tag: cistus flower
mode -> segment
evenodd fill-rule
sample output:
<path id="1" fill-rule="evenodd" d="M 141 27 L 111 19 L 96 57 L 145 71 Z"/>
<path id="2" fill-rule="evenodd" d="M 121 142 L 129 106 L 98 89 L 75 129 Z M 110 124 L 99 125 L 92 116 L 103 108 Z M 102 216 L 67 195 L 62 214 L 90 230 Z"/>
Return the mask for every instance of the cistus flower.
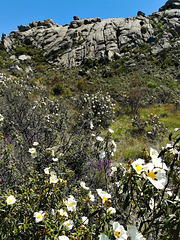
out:
<path id="1" fill-rule="evenodd" d="M 111 195 L 101 189 L 96 189 L 96 190 L 98 194 L 101 198 L 103 203 L 104 203 L 109 199 L 107 198 L 111 198 Z"/>
<path id="2" fill-rule="evenodd" d="M 67 236 L 63 235 L 64 236 L 60 236 L 59 235 L 58 240 L 69 240 L 69 238 Z"/>
<path id="3" fill-rule="evenodd" d="M 0 113 L 0 122 L 4 120 L 3 114 L 2 116 Z"/>
<path id="4" fill-rule="evenodd" d="M 42 211 L 38 211 L 40 212 L 35 212 L 34 214 L 36 224 L 37 223 L 43 220 L 45 213 Z"/>
<path id="5" fill-rule="evenodd" d="M 6 200 L 7 204 L 10 205 L 14 204 L 16 201 L 15 197 L 12 195 L 10 195 Z"/>
<path id="6" fill-rule="evenodd" d="M 88 189 L 90 188 L 85 186 L 85 182 L 81 181 L 80 184 L 81 187 L 86 190 L 90 190 Z"/>
<path id="7" fill-rule="evenodd" d="M 56 175 L 51 175 L 50 179 L 50 183 L 57 183 L 58 181 L 58 179 Z"/>
<path id="8" fill-rule="evenodd" d="M 116 171 L 117 173 L 117 167 L 111 167 L 111 171 L 110 175 L 113 176 Z"/>
<path id="9" fill-rule="evenodd" d="M 131 239 L 132 240 L 145 240 L 145 239 L 141 233 L 139 233 L 136 227 L 137 226 L 132 225 L 128 225 L 127 227 L 127 231 L 128 235 Z"/>
<path id="10" fill-rule="evenodd" d="M 34 146 L 38 146 L 40 144 L 38 142 L 34 142 L 33 145 Z"/>
<path id="11" fill-rule="evenodd" d="M 29 151 L 31 154 L 32 158 L 33 158 L 37 157 L 37 153 L 35 148 L 30 148 Z"/>
<path id="12" fill-rule="evenodd" d="M 50 167 L 44 169 L 44 173 L 49 175 L 50 174 L 49 169 L 50 171 Z"/>
<path id="13" fill-rule="evenodd" d="M 99 152 L 99 158 L 101 159 L 105 158 L 106 153 L 105 152 L 104 150 L 103 150 Z"/>
<path id="14" fill-rule="evenodd" d="M 140 159 L 138 159 L 131 164 L 134 169 L 135 170 L 137 174 L 141 174 L 141 173 L 143 170 L 145 162 L 144 160 L 139 158 Z"/>
<path id="15" fill-rule="evenodd" d="M 99 237 L 99 240 L 110 240 L 108 236 L 104 234 L 101 234 L 97 237 Z"/>
<path id="16" fill-rule="evenodd" d="M 114 222 L 113 225 L 113 229 L 115 238 L 119 240 L 126 240 L 128 236 L 127 233 L 127 232 L 122 225 L 121 226 L 118 222 Z"/>
<path id="17" fill-rule="evenodd" d="M 165 163 L 163 163 L 161 158 L 157 156 L 159 155 L 157 151 L 155 149 L 151 148 L 150 149 L 150 154 L 152 161 L 152 162 L 154 165 L 154 167 L 161 168 L 165 170 L 169 170 L 168 169 Z"/>
<path id="18" fill-rule="evenodd" d="M 108 214 L 115 214 L 116 213 L 116 209 L 112 207 L 109 207 L 106 212 Z"/>
<path id="19" fill-rule="evenodd" d="M 89 223 L 89 219 L 85 216 L 83 216 L 82 219 L 83 225 L 87 225 Z"/>
<path id="20" fill-rule="evenodd" d="M 72 229 L 74 225 L 73 220 L 68 220 L 63 223 L 63 224 L 66 228 L 67 230 L 71 230 Z"/>
<path id="21" fill-rule="evenodd" d="M 67 201 L 66 199 L 64 202 L 68 210 L 69 211 L 73 211 L 71 212 L 76 211 L 76 208 L 77 202 L 73 196 L 71 194 L 70 196 Z"/>
<path id="22" fill-rule="evenodd" d="M 92 203 L 95 199 L 94 195 L 92 195 L 91 190 L 88 194 L 88 196 L 91 202 L 92 200 Z"/>
<path id="23" fill-rule="evenodd" d="M 164 189 L 165 185 L 167 184 L 167 180 L 166 171 L 164 169 L 156 168 L 152 168 L 152 164 L 146 164 L 145 168 L 146 172 L 145 170 L 145 176 L 144 174 L 145 178 L 146 178 L 158 189 Z M 147 165 L 149 166 L 146 170 Z"/>
<path id="24" fill-rule="evenodd" d="M 98 136 L 97 135 L 96 140 L 101 142 L 105 140 L 101 137 L 99 136 Z"/>
<path id="25" fill-rule="evenodd" d="M 66 217 L 68 217 L 68 213 L 62 209 L 58 210 L 57 210 L 60 215 Z"/>

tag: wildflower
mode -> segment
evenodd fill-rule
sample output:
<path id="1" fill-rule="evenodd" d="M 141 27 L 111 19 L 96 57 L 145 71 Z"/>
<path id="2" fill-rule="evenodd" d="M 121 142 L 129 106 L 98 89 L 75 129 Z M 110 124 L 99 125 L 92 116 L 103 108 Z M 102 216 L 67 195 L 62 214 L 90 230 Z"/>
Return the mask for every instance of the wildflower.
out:
<path id="1" fill-rule="evenodd" d="M 128 236 L 126 231 L 125 231 L 124 227 L 117 222 L 114 222 L 113 225 L 113 229 L 115 238 L 119 240 L 123 240 L 127 239 Z"/>
<path id="2" fill-rule="evenodd" d="M 50 167 L 46 168 L 45 167 L 44 172 L 45 174 L 49 174 Z"/>
<path id="3" fill-rule="evenodd" d="M 85 182 L 81 181 L 80 184 L 81 187 L 86 190 L 90 190 L 88 189 L 90 188 L 85 186 Z"/>
<path id="4" fill-rule="evenodd" d="M 4 120 L 3 114 L 2 116 L 0 113 L 0 122 Z"/>
<path id="5" fill-rule="evenodd" d="M 108 199 L 109 198 L 111 198 L 111 195 L 101 189 L 96 189 L 96 190 L 98 194 L 101 198 L 104 204 Z"/>
<path id="6" fill-rule="evenodd" d="M 101 159 L 105 158 L 105 154 L 106 156 L 105 151 L 104 152 L 103 150 L 99 152 L 99 158 Z"/>
<path id="7" fill-rule="evenodd" d="M 145 173 L 148 180 L 158 189 L 164 189 L 165 185 L 167 184 L 167 180 L 166 173 L 164 169 L 154 168 L 151 170 L 152 169 L 147 169 L 149 170 Z"/>
<path id="8" fill-rule="evenodd" d="M 91 130 L 95 127 L 94 126 L 91 120 L 90 123 L 90 128 Z"/>
<path id="9" fill-rule="evenodd" d="M 97 135 L 96 140 L 101 142 L 105 140 L 101 137 L 99 136 L 98 136 Z"/>
<path id="10" fill-rule="evenodd" d="M 144 160 L 139 158 L 140 159 L 138 159 L 132 163 L 132 166 L 139 175 L 143 170 L 144 164 L 145 164 Z"/>
<path id="11" fill-rule="evenodd" d="M 38 211 L 40 212 L 35 212 L 34 214 L 36 224 L 37 223 L 43 220 L 45 213 L 42 211 Z"/>
<path id="12" fill-rule="evenodd" d="M 10 195 L 6 200 L 7 204 L 10 205 L 14 204 L 16 201 L 15 197 L 12 195 Z"/>
<path id="13" fill-rule="evenodd" d="M 88 196 L 91 202 L 92 200 L 92 203 L 95 199 L 93 194 L 92 196 L 91 190 L 88 195 Z"/>
<path id="14" fill-rule="evenodd" d="M 151 198 L 149 202 L 149 206 L 152 211 L 154 208 L 154 206 L 158 205 L 156 204 L 155 203 L 155 202 L 153 198 Z"/>
<path id="15" fill-rule="evenodd" d="M 34 146 L 38 146 L 40 144 L 38 142 L 34 142 L 33 145 Z"/>
<path id="16" fill-rule="evenodd" d="M 109 128 L 108 131 L 109 133 L 113 134 L 115 132 L 113 130 Z"/>
<path id="17" fill-rule="evenodd" d="M 145 238 L 141 235 L 143 234 L 139 233 L 136 227 L 137 226 L 129 225 L 127 227 L 127 231 L 130 238 L 131 236 L 131 240 L 145 240 Z"/>
<path id="18" fill-rule="evenodd" d="M 37 157 L 37 153 L 35 148 L 30 148 L 29 151 L 31 154 L 32 158 L 33 158 Z"/>
<path id="19" fill-rule="evenodd" d="M 112 207 L 109 207 L 106 212 L 108 213 L 106 214 L 115 214 L 116 213 L 116 209 Z"/>
<path id="20" fill-rule="evenodd" d="M 63 235 L 64 236 L 59 236 L 58 240 L 69 240 L 69 238 L 67 236 Z"/>
<path id="21" fill-rule="evenodd" d="M 59 161 L 58 160 L 58 158 L 54 158 L 53 156 L 52 160 L 55 162 Z"/>
<path id="22" fill-rule="evenodd" d="M 114 140 L 111 141 L 111 142 L 113 146 L 113 152 L 116 152 L 117 148 L 117 146 Z"/>
<path id="23" fill-rule="evenodd" d="M 110 174 L 111 176 L 114 175 L 115 172 L 117 172 L 117 167 L 111 167 L 111 171 L 112 170 Z"/>
<path id="24" fill-rule="evenodd" d="M 58 181 L 58 179 L 56 175 L 51 175 L 50 179 L 50 183 L 57 183 Z"/>
<path id="25" fill-rule="evenodd" d="M 85 216 L 83 216 L 82 219 L 83 224 L 87 225 L 89 223 L 89 219 Z"/>
<path id="26" fill-rule="evenodd" d="M 74 225 L 73 220 L 68 220 L 63 223 L 63 224 L 66 228 L 67 230 L 71 230 L 72 229 Z"/>
<path id="27" fill-rule="evenodd" d="M 58 210 L 57 210 L 61 216 L 63 216 L 68 217 L 68 213 L 62 209 Z"/>
<path id="28" fill-rule="evenodd" d="M 161 158 L 157 156 L 159 155 L 157 151 L 155 149 L 151 148 L 150 149 L 150 155 L 152 159 L 152 163 L 154 164 L 154 167 L 163 168 L 161 169 L 167 170 L 168 170 L 168 169 L 165 163 L 163 163 Z"/>
<path id="29" fill-rule="evenodd" d="M 69 212 L 70 211 L 76 211 L 76 208 L 77 202 L 71 194 L 70 196 L 67 201 L 66 199 L 64 202 Z"/>
<path id="30" fill-rule="evenodd" d="M 109 240 L 109 237 L 108 236 L 104 234 L 101 234 L 97 237 L 99 237 L 99 240 Z"/>

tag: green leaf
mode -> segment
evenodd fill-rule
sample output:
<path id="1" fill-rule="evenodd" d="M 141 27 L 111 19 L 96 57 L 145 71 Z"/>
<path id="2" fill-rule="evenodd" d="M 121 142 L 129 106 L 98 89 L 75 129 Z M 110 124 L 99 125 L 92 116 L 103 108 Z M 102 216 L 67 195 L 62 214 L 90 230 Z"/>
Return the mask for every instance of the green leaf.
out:
<path id="1" fill-rule="evenodd" d="M 177 226 L 177 227 L 175 231 L 173 240 L 179 240 L 180 232 L 180 222 Z"/>
<path id="2" fill-rule="evenodd" d="M 123 208 L 124 210 L 128 207 L 129 203 L 129 193 L 126 197 L 126 198 L 123 204 Z"/>
<path id="3" fill-rule="evenodd" d="M 170 133 L 169 138 L 169 140 L 172 141 L 172 135 L 176 132 L 180 130 L 180 128 L 176 128 Z"/>

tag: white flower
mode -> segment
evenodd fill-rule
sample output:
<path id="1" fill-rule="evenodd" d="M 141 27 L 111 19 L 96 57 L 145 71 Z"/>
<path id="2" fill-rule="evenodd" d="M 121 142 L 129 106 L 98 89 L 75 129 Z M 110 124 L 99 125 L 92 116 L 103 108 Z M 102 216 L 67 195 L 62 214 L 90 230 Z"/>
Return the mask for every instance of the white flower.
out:
<path id="1" fill-rule="evenodd" d="M 131 225 L 127 225 L 127 230 L 128 234 L 131 238 L 131 240 L 145 240 L 145 238 L 141 235 L 143 234 L 139 233 L 136 227 L 136 226 Z"/>
<path id="2" fill-rule="evenodd" d="M 111 141 L 111 142 L 113 146 L 113 152 L 116 152 L 117 148 L 117 146 L 114 140 Z"/>
<path id="3" fill-rule="evenodd" d="M 142 170 L 143 172 L 144 164 L 145 164 L 144 160 L 139 158 L 140 159 L 138 159 L 132 163 L 132 166 L 138 174 L 141 174 Z"/>
<path id="4" fill-rule="evenodd" d="M 45 213 L 42 211 L 38 211 L 40 212 L 35 212 L 34 214 L 36 224 L 37 223 L 43 220 Z"/>
<path id="5" fill-rule="evenodd" d="M 99 240 L 110 240 L 108 236 L 104 234 L 101 234 L 97 237 L 99 237 Z"/>
<path id="6" fill-rule="evenodd" d="M 0 113 L 0 122 L 4 120 L 3 114 L 2 116 Z"/>
<path id="7" fill-rule="evenodd" d="M 50 183 L 57 183 L 58 181 L 58 179 L 56 175 L 51 175 L 50 179 Z"/>
<path id="8" fill-rule="evenodd" d="M 154 167 L 163 168 L 161 169 L 167 170 L 168 170 L 168 169 L 165 163 L 163 163 L 161 158 L 158 158 L 158 154 L 159 155 L 157 151 L 155 149 L 151 148 L 150 149 L 150 155 L 152 159 L 152 163 L 154 164 Z"/>
<path id="9" fill-rule="evenodd" d="M 117 222 L 114 222 L 113 225 L 113 229 L 115 238 L 119 240 L 126 240 L 128 236 L 126 231 L 125 231 L 124 227 Z"/>
<path id="10" fill-rule="evenodd" d="M 117 173 L 117 167 L 111 167 L 111 171 L 112 170 L 110 174 L 112 177 L 116 171 Z"/>
<path id="11" fill-rule="evenodd" d="M 88 196 L 91 202 L 92 200 L 92 203 L 95 199 L 94 195 L 92 195 L 91 190 L 88 194 Z"/>
<path id="12" fill-rule="evenodd" d="M 167 183 L 167 178 L 166 173 L 164 169 L 155 168 L 150 171 L 146 172 L 147 179 L 158 189 L 164 189 L 164 188 Z"/>
<path id="13" fill-rule="evenodd" d="M 15 197 L 12 195 L 10 195 L 6 200 L 7 204 L 10 205 L 14 204 L 16 201 Z"/>
<path id="14" fill-rule="evenodd" d="M 106 212 L 108 213 L 106 214 L 110 213 L 108 214 L 115 214 L 116 213 L 116 209 L 112 207 L 109 207 Z"/>
<path id="15" fill-rule="evenodd" d="M 59 236 L 58 240 L 69 240 L 69 238 L 67 236 L 63 235 L 64 236 Z"/>
<path id="16" fill-rule="evenodd" d="M 45 174 L 49 174 L 50 167 L 46 168 L 45 167 L 44 172 Z"/>
<path id="17" fill-rule="evenodd" d="M 81 187 L 86 190 L 90 190 L 88 189 L 90 188 L 85 186 L 85 182 L 81 181 L 80 184 Z"/>
<path id="18" fill-rule="evenodd" d="M 82 219 L 83 224 L 87 225 L 89 223 L 89 219 L 85 216 L 83 216 Z"/>
<path id="19" fill-rule="evenodd" d="M 38 146 L 40 144 L 38 142 L 34 142 L 33 145 L 34 146 Z"/>
<path id="20" fill-rule="evenodd" d="M 67 230 L 71 230 L 72 229 L 74 225 L 73 220 L 68 220 L 63 223 L 63 224 L 66 228 Z"/>
<path id="21" fill-rule="evenodd" d="M 58 160 L 58 158 L 54 158 L 53 156 L 52 160 L 55 162 L 59 161 Z"/>
<path id="22" fill-rule="evenodd" d="M 90 123 L 90 128 L 91 130 L 95 127 L 94 126 L 91 120 Z"/>
<path id="23" fill-rule="evenodd" d="M 98 136 L 97 135 L 96 140 L 101 142 L 105 140 L 101 137 L 99 136 Z"/>
<path id="24" fill-rule="evenodd" d="M 96 190 L 98 194 L 101 198 L 103 203 L 104 203 L 109 199 L 107 198 L 111 198 L 111 195 L 101 189 L 96 189 Z"/>
<path id="25" fill-rule="evenodd" d="M 29 151 L 32 155 L 32 153 L 36 153 L 36 148 L 29 148 Z"/>
<path id="26" fill-rule="evenodd" d="M 62 209 L 58 210 L 57 210 L 61 216 L 63 216 L 68 217 L 68 213 Z"/>
<path id="27" fill-rule="evenodd" d="M 109 128 L 108 131 L 109 133 L 113 134 L 115 132 L 113 130 Z"/>
<path id="28" fill-rule="evenodd" d="M 32 158 L 33 158 L 37 157 L 37 153 L 35 148 L 30 148 L 29 151 L 31 154 Z"/>
<path id="29" fill-rule="evenodd" d="M 76 211 L 76 208 L 77 202 L 73 196 L 71 194 L 70 196 L 67 201 L 66 199 L 64 202 L 69 212 L 70 211 Z"/>
<path id="30" fill-rule="evenodd" d="M 99 152 L 99 158 L 101 159 L 105 158 L 105 154 L 106 156 L 105 151 L 104 152 L 103 150 Z"/>

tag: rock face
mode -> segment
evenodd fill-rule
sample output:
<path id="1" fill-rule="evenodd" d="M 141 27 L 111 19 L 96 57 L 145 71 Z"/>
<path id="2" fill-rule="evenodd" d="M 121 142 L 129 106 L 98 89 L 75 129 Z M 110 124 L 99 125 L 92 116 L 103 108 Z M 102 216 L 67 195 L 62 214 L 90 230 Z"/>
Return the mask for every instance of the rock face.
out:
<path id="1" fill-rule="evenodd" d="M 145 44 L 149 44 L 151 54 L 157 54 L 163 50 L 173 47 L 171 39 L 179 39 L 180 27 L 180 0 L 174 1 L 170 0 L 156 12 L 149 16 L 145 16 L 145 14 L 140 11 L 138 12 L 137 17 L 123 18 L 117 18 L 101 20 L 99 17 L 95 18 L 81 19 L 75 15 L 73 21 L 68 25 L 61 26 L 48 19 L 44 21 L 34 22 L 30 23 L 29 26 L 18 26 L 18 31 L 11 32 L 9 36 L 3 35 L 1 41 L 8 53 L 15 49 L 17 40 L 27 45 L 31 45 L 35 48 L 42 49 L 44 52 L 46 57 L 49 62 L 58 66 L 75 67 L 81 64 L 84 59 L 99 59 L 107 56 L 110 59 L 114 57 L 121 57 L 123 51 L 141 48 L 140 47 Z"/>

